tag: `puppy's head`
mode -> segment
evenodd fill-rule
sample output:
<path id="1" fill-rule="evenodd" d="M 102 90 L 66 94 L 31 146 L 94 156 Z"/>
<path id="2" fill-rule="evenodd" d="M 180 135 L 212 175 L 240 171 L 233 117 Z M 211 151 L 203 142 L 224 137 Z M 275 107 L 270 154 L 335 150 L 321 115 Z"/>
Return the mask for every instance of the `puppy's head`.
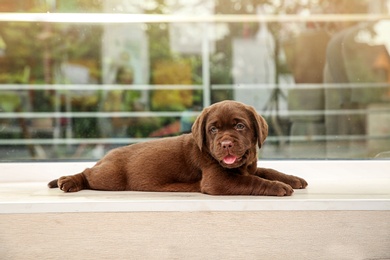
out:
<path id="1" fill-rule="evenodd" d="M 261 147 L 268 133 L 268 126 L 266 122 L 261 116 L 257 114 L 254 108 L 235 101 L 224 101 L 214 104 L 207 108 L 205 108 L 196 120 L 192 128 L 192 134 L 200 150 L 205 150 L 225 168 L 237 168 L 249 162 L 247 161 L 256 159 L 256 146 Z"/>

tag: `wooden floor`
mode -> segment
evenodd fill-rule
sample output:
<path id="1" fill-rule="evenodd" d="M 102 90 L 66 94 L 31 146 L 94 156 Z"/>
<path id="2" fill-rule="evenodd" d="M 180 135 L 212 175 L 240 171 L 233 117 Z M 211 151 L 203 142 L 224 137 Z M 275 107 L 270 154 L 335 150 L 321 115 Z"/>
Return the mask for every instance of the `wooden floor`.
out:
<path id="1" fill-rule="evenodd" d="M 7 259 L 354 259 L 390 259 L 390 211 L 263 211 L 259 212 L 156 212 L 98 213 L 0 214 L 0 259 Z"/>

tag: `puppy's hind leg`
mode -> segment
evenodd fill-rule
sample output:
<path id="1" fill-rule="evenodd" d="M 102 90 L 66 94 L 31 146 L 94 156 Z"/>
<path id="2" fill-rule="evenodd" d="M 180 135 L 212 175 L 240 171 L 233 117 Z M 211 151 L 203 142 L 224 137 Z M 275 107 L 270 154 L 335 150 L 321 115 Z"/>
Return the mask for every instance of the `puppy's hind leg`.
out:
<path id="1" fill-rule="evenodd" d="M 83 189 L 104 190 L 109 191 L 116 191 L 125 190 L 127 186 L 126 176 L 126 172 L 121 170 L 120 168 L 111 163 L 98 163 L 91 168 L 87 168 L 82 172 L 74 175 L 61 177 L 57 180 L 54 180 L 48 183 L 49 188 L 54 188 L 59 187 L 62 191 L 67 192 L 75 192 L 79 191 Z"/>
<path id="2" fill-rule="evenodd" d="M 57 187 L 59 187 L 62 191 L 67 192 L 75 192 L 79 191 L 83 189 L 88 189 L 89 187 L 88 183 L 85 177 L 84 172 L 78 174 L 70 176 L 64 176 L 60 177 L 57 181 Z M 50 186 L 52 183 L 52 186 L 54 181 L 50 182 L 48 187 L 52 187 Z"/>
<path id="3" fill-rule="evenodd" d="M 51 181 L 47 184 L 49 188 L 59 188 L 65 192 L 75 192 L 79 191 L 83 189 L 89 189 L 89 185 L 85 175 L 83 173 L 88 172 L 92 169 L 87 168 L 82 172 L 78 174 L 74 175 L 67 176 L 63 176 L 58 179 L 55 179 Z M 96 167 L 97 163 L 94 167 Z"/>
<path id="4" fill-rule="evenodd" d="M 82 172 L 78 174 L 74 175 L 67 176 L 63 176 L 58 179 L 55 179 L 51 181 L 47 184 L 49 188 L 59 188 L 65 192 L 75 192 L 79 191 L 83 189 L 89 189 L 89 185 L 85 175 L 84 174 L 85 172 L 90 171 L 89 167 Z"/>
<path id="5" fill-rule="evenodd" d="M 77 176 L 81 174 L 70 176 L 65 176 L 58 178 L 60 179 L 55 179 L 51 181 L 47 184 L 49 188 L 59 188 L 65 192 L 76 192 L 84 188 L 85 190 L 83 181 L 79 182 L 81 181 L 77 180 L 81 178 L 78 178 L 83 176 Z"/>

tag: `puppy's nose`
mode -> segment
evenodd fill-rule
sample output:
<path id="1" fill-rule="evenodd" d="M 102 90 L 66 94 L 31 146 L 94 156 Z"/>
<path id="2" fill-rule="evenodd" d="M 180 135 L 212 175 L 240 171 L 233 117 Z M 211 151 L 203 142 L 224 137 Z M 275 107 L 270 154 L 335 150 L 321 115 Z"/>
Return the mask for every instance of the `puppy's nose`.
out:
<path id="1" fill-rule="evenodd" d="M 223 141 L 222 140 L 221 145 L 223 149 L 228 149 L 233 147 L 233 143 L 230 141 Z"/>

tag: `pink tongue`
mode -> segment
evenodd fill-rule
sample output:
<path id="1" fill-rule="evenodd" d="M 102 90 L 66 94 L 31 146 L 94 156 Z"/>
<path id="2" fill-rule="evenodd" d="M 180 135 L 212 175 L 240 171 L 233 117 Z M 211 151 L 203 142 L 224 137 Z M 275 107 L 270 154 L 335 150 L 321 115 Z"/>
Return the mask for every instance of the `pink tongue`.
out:
<path id="1" fill-rule="evenodd" d="M 226 155 L 228 156 L 224 157 L 223 162 L 226 164 L 233 164 L 236 160 L 238 158 L 232 155 Z"/>

